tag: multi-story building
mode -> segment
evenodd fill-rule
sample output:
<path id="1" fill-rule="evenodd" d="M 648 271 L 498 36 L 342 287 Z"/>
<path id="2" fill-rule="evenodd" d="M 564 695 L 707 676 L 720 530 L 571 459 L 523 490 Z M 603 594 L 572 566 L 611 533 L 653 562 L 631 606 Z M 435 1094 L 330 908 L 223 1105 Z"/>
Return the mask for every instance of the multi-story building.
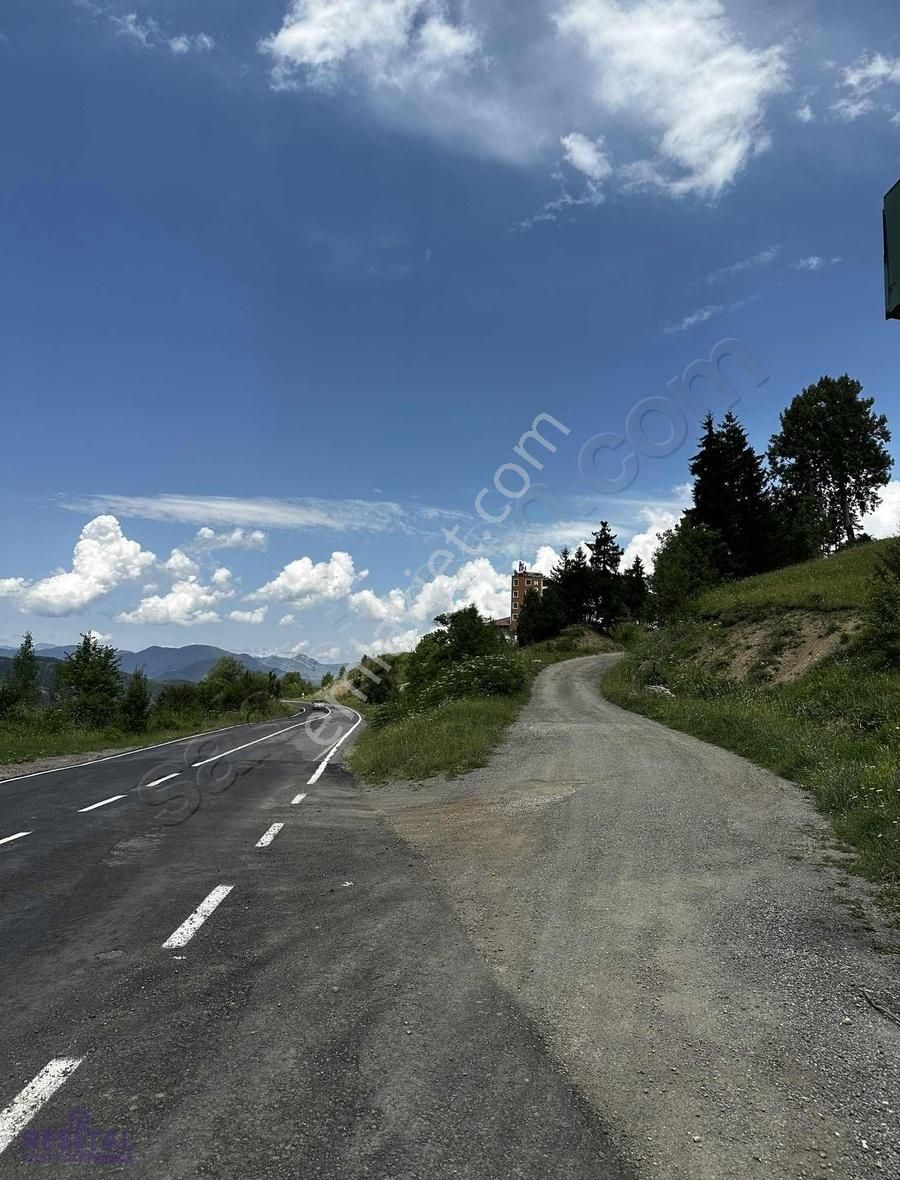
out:
<path id="1" fill-rule="evenodd" d="M 526 594 L 533 589 L 541 597 L 543 593 L 544 583 L 544 575 L 535 571 L 529 571 L 524 563 L 520 562 L 516 571 L 512 574 L 511 587 L 511 600 L 510 629 L 512 634 L 516 634 L 519 613 Z"/>

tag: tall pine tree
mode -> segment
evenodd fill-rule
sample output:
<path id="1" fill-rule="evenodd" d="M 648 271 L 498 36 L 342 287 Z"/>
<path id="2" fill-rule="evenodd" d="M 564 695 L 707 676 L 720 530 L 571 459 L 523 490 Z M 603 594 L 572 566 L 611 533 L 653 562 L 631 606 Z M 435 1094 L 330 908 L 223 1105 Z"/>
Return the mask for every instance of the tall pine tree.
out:
<path id="1" fill-rule="evenodd" d="M 772 566 L 775 527 L 773 510 L 762 459 L 751 446 L 744 428 L 734 414 L 729 412 L 717 428 L 711 415 L 706 418 L 698 452 L 691 461 L 690 470 L 694 478 L 693 492 L 694 506 L 689 512 L 692 522 L 717 532 L 726 546 L 733 574 L 740 577 L 762 572 Z"/>
<path id="2" fill-rule="evenodd" d="M 629 617 L 636 621 L 643 621 L 647 618 L 650 591 L 649 583 L 644 565 L 640 556 L 636 556 L 633 562 L 624 572 L 622 576 L 622 603 Z"/>
<path id="3" fill-rule="evenodd" d="M 17 705 L 28 710 L 36 708 L 40 701 L 40 671 L 31 632 L 26 632 L 22 642 L 14 655 L 9 677 L 8 688 Z"/>
<path id="4" fill-rule="evenodd" d="M 598 623 L 606 630 L 610 630 L 622 613 L 622 588 L 619 570 L 624 550 L 618 545 L 617 538 L 606 521 L 601 521 L 600 529 L 592 533 L 593 540 L 585 543 L 590 556 L 590 588 L 589 613 L 592 620 Z"/>

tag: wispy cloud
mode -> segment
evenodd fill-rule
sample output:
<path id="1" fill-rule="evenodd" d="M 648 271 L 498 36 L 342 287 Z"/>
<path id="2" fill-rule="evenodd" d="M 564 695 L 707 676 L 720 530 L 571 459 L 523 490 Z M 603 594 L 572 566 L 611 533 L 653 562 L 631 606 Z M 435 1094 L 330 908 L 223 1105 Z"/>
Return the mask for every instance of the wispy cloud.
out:
<path id="1" fill-rule="evenodd" d="M 748 298 L 728 304 L 713 304 L 704 306 L 689 314 L 679 321 L 664 326 L 664 332 L 669 335 L 686 331 L 720 315 L 734 312 L 757 301 L 759 296 L 755 295 Z"/>
<path id="2" fill-rule="evenodd" d="M 810 256 L 801 258 L 791 264 L 793 269 L 800 271 L 810 272 L 814 273 L 838 264 L 842 261 L 842 257 L 835 257 L 827 258 L 817 255 Z"/>
<path id="3" fill-rule="evenodd" d="M 124 13 L 115 11 L 106 4 L 90 0 L 74 0 L 78 6 L 98 20 L 108 22 L 118 36 L 144 49 L 166 48 L 175 56 L 184 56 L 193 53 L 209 53 L 215 46 L 215 39 L 209 34 L 202 31 L 195 33 L 178 32 L 174 33 L 167 31 L 153 16 L 140 14 L 134 11 Z"/>
<path id="4" fill-rule="evenodd" d="M 839 84 L 839 95 L 830 108 L 838 118 L 851 122 L 877 111 L 893 115 L 893 107 L 880 101 L 881 92 L 885 87 L 900 86 L 900 57 L 890 57 L 880 53 L 862 55 L 852 64 L 842 69 Z"/>
<path id="5" fill-rule="evenodd" d="M 704 281 L 709 285 L 714 285 L 744 272 L 771 264 L 777 260 L 781 251 L 781 245 L 773 245 L 764 250 L 745 258 L 719 268 L 707 275 Z"/>
<path id="6" fill-rule="evenodd" d="M 464 514 L 426 506 L 404 506 L 390 501 L 330 500 L 315 498 L 286 499 L 260 498 L 245 499 L 220 496 L 193 496 L 174 494 L 139 496 L 99 494 L 63 500 L 64 507 L 74 511 L 111 511 L 122 517 L 174 522 L 193 525 L 264 529 L 326 530 L 336 532 L 424 532 L 437 521 L 464 520 Z"/>

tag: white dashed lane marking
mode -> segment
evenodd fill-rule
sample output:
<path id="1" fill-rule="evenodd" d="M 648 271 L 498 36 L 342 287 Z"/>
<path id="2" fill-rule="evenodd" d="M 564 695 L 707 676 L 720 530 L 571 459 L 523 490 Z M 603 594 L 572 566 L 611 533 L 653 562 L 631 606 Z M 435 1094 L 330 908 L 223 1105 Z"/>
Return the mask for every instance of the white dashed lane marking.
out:
<path id="1" fill-rule="evenodd" d="M 255 847 L 260 848 L 270 845 L 274 839 L 284 826 L 284 823 L 274 823 L 267 831 L 257 843 Z"/>
<path id="2" fill-rule="evenodd" d="M 125 798 L 125 794 L 119 794 L 83 808 L 78 809 L 78 813 L 82 813 L 89 812 L 117 801 Z"/>
<path id="3" fill-rule="evenodd" d="M 32 833 L 29 831 L 25 831 L 0 839 L 0 845 L 12 842 L 28 836 Z"/>
<path id="4" fill-rule="evenodd" d="M 11 1144 L 45 1104 L 81 1064 L 82 1058 L 57 1058 L 50 1061 L 0 1114 L 0 1154 Z"/>
<path id="5" fill-rule="evenodd" d="M 174 778 L 179 776 L 180 772 L 176 772 L 142 785 L 146 790 L 160 785 Z"/>
<path id="6" fill-rule="evenodd" d="M 212 891 L 182 925 L 162 944 L 164 949 L 183 947 L 189 942 L 206 920 L 231 891 L 234 886 L 228 885 L 219 885 Z"/>
<path id="7" fill-rule="evenodd" d="M 292 801 L 292 805 L 297 805 L 303 802 L 303 800 L 307 797 L 307 793 L 299 793 Z"/>

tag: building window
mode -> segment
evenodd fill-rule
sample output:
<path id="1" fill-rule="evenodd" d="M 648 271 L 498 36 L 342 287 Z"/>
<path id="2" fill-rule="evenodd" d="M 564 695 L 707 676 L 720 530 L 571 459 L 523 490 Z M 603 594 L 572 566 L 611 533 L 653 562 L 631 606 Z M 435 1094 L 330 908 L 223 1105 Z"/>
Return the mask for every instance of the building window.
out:
<path id="1" fill-rule="evenodd" d="M 518 597 L 518 590 L 513 590 L 513 596 L 514 598 Z"/>

